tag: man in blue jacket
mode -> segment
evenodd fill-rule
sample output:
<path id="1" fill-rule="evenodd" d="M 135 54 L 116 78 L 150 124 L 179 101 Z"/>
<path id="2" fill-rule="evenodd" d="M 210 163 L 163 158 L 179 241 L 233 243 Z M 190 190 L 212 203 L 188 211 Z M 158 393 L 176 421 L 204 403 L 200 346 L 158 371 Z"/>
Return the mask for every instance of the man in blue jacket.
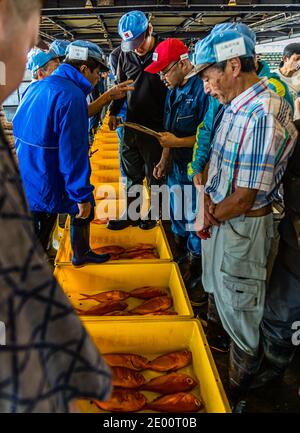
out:
<path id="1" fill-rule="evenodd" d="M 89 241 L 89 226 L 94 217 L 94 208 L 93 187 L 90 183 L 90 165 L 88 153 L 89 146 L 88 135 L 88 110 L 86 98 L 98 81 L 100 72 L 103 67 L 101 52 L 98 46 L 92 43 L 84 41 L 75 41 L 68 46 L 65 63 L 60 65 L 51 75 L 43 80 L 32 84 L 26 93 L 18 109 L 13 121 L 15 140 L 21 175 L 28 202 L 33 214 L 38 237 L 43 234 L 50 218 L 60 213 L 69 213 L 71 217 L 71 243 L 73 251 L 72 265 L 81 266 L 88 262 L 99 263 L 106 262 L 110 258 L 108 254 L 98 255 L 90 250 Z"/>
<path id="2" fill-rule="evenodd" d="M 207 109 L 208 98 L 204 92 L 202 80 L 197 75 L 186 80 L 186 76 L 194 69 L 189 59 L 188 48 L 179 40 L 170 38 L 160 43 L 156 48 L 153 55 L 153 63 L 144 70 L 153 74 L 158 73 L 169 89 L 166 99 L 164 114 L 164 127 L 167 132 L 161 133 L 160 144 L 164 148 L 161 160 L 154 169 L 154 176 L 159 179 L 164 173 L 169 159 L 172 160 L 167 182 L 170 189 L 170 215 L 175 241 L 188 262 L 188 270 L 184 277 L 189 296 L 193 305 L 201 305 L 206 298 L 201 281 L 202 270 L 201 261 L 201 241 L 194 231 L 187 225 L 192 224 L 194 218 L 193 214 L 196 210 L 196 190 L 187 176 L 187 165 L 192 156 L 192 149 L 195 142 L 197 126 L 202 122 Z"/>

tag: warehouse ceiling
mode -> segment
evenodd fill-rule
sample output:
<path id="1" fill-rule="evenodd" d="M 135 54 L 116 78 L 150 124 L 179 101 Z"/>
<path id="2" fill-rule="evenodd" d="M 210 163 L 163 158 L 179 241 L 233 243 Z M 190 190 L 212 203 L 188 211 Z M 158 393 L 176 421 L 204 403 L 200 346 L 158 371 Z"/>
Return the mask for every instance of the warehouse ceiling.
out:
<path id="1" fill-rule="evenodd" d="M 195 41 L 206 36 L 215 24 L 228 21 L 242 21 L 247 24 L 256 32 L 258 42 L 272 41 L 281 38 L 287 38 L 300 33 L 300 9 L 299 0 L 261 0 L 229 0 L 225 1 L 219 0 L 207 0 L 201 1 L 184 0 L 129 1 L 102 0 L 45 0 L 42 14 L 41 39 L 48 43 L 56 38 L 73 40 L 78 39 L 87 39 L 100 45 L 107 53 L 120 44 L 120 38 L 118 34 L 118 22 L 121 15 L 128 11 L 136 9 L 144 11 L 152 22 L 155 32 L 164 38 L 169 37 L 179 38 L 189 45 Z"/>

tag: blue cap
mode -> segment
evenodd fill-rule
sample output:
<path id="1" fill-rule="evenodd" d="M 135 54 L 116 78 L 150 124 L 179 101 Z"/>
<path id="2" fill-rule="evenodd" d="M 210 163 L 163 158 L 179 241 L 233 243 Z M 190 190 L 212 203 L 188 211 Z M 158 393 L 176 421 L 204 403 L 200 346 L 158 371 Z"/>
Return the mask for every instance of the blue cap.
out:
<path id="1" fill-rule="evenodd" d="M 145 38 L 145 33 L 149 25 L 148 19 L 144 13 L 140 11 L 132 11 L 125 14 L 121 18 L 118 27 L 118 32 L 122 39 L 121 47 L 124 52 L 132 51 L 140 46 L 143 42 Z"/>
<path id="2" fill-rule="evenodd" d="M 66 40 L 61 40 L 57 39 L 53 41 L 49 48 L 52 51 L 59 57 L 63 57 L 66 55 L 66 51 L 68 46 L 70 43 L 70 41 Z"/>
<path id="3" fill-rule="evenodd" d="M 44 51 L 40 49 L 36 48 L 34 48 L 28 53 L 27 62 L 27 69 L 31 71 L 33 74 L 37 72 L 40 68 L 44 67 L 47 63 L 57 57 L 58 56 L 51 51 Z"/>
<path id="4" fill-rule="evenodd" d="M 246 36 L 253 40 L 254 44 L 256 44 L 256 35 L 246 24 L 239 22 L 229 22 L 225 23 L 218 24 L 212 29 L 211 33 L 219 33 L 230 30 L 234 30 L 245 36 Z"/>
<path id="5" fill-rule="evenodd" d="M 195 62 L 196 66 L 191 74 L 191 76 L 202 71 L 210 65 L 237 57 L 255 57 L 255 43 L 253 39 L 235 30 L 226 30 L 219 32 L 212 31 L 209 36 L 200 41 L 197 42 L 195 46 Z"/>
<path id="6" fill-rule="evenodd" d="M 103 52 L 101 48 L 97 45 L 89 41 L 79 40 L 70 43 L 66 50 L 66 56 L 68 59 L 83 60 L 87 60 L 87 58 L 93 58 L 102 65 L 101 71 L 107 71 L 110 69 L 106 65 L 103 59 Z M 86 48 L 81 53 L 74 50 L 75 47 L 82 48 Z"/>

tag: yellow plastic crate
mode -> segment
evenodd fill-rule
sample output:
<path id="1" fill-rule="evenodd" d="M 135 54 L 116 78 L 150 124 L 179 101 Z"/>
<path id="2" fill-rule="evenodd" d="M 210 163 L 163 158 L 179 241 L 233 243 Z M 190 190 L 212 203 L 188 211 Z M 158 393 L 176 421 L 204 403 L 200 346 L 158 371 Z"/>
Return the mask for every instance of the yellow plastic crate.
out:
<path id="1" fill-rule="evenodd" d="M 101 144 L 98 146 L 99 150 L 99 152 L 104 151 L 118 151 L 119 147 L 119 144 L 117 143 L 113 144 Z"/>
<path id="2" fill-rule="evenodd" d="M 172 319 L 167 321 L 158 319 L 141 323 L 138 319 L 130 322 L 121 321 L 107 322 L 84 321 L 84 325 L 101 353 L 137 353 L 150 359 L 168 352 L 187 349 L 192 352 L 192 364 L 179 371 L 196 377 L 199 383 L 198 387 L 191 391 L 196 397 L 201 396 L 205 406 L 204 411 L 208 413 L 230 413 L 231 411 L 224 389 L 215 364 L 200 322 L 196 319 L 177 321 Z M 77 400 L 82 412 L 101 412 L 98 408 L 88 400 Z M 145 369 L 142 373 L 147 381 L 158 374 Z M 148 400 L 156 398 L 159 394 L 151 392 L 142 391 Z"/>
<path id="3" fill-rule="evenodd" d="M 109 145 L 119 144 L 119 142 L 117 134 L 112 134 L 114 135 L 110 136 L 107 134 L 103 134 L 101 138 L 100 138 L 98 142 L 100 146 L 105 145 L 105 144 L 111 146 Z"/>
<path id="4" fill-rule="evenodd" d="M 120 163 L 118 159 L 101 159 L 95 160 L 91 159 L 91 166 L 92 170 L 100 170 L 113 169 L 120 170 Z"/>
<path id="5" fill-rule="evenodd" d="M 91 159 L 91 162 L 99 161 L 105 159 L 110 159 L 112 160 L 119 159 L 119 154 L 118 150 L 110 150 L 104 151 L 99 148 L 99 151 L 94 154 Z"/>
<path id="6" fill-rule="evenodd" d="M 91 224 L 91 230 L 90 241 L 92 249 L 95 249 L 103 246 L 112 245 L 118 245 L 126 248 L 130 248 L 140 243 L 148 243 L 155 246 L 159 255 L 159 259 L 127 259 L 111 261 L 108 262 L 109 265 L 113 266 L 125 263 L 145 263 L 170 262 L 173 258 L 165 232 L 161 224 L 159 224 L 151 230 L 144 231 L 136 227 L 129 227 L 120 231 L 116 231 L 108 230 L 105 225 Z M 70 233 L 68 229 L 65 229 L 63 237 L 60 243 L 55 262 L 55 266 L 66 265 L 71 266 L 72 252 L 70 242 Z M 99 266 L 97 265 L 89 265 L 92 266 Z"/>
<path id="7" fill-rule="evenodd" d="M 133 289 L 145 286 L 156 286 L 169 287 L 173 302 L 173 309 L 179 315 L 160 315 L 161 320 L 179 320 L 193 317 L 193 312 L 177 263 L 170 263 L 153 264 L 142 264 L 138 265 L 125 263 L 117 265 L 104 264 L 100 265 L 87 265 L 81 268 L 76 268 L 69 266 L 62 266 L 56 267 L 54 274 L 63 289 L 75 308 L 80 309 L 87 309 L 96 305 L 98 303 L 92 300 L 80 301 L 81 294 L 87 294 L 98 293 L 113 290 L 120 290 L 129 291 Z M 92 318 L 97 321 L 112 321 L 119 320 L 132 321 L 138 317 L 141 322 L 153 319 L 159 317 L 154 315 L 145 316 L 139 315 L 133 315 L 131 316 L 80 316 L 84 320 Z M 134 308 L 145 301 L 133 298 L 129 298 L 124 302 L 128 302 L 128 309 Z"/>
<path id="8" fill-rule="evenodd" d="M 119 182 L 119 180 L 121 176 L 120 170 L 116 169 L 110 169 L 105 170 L 93 170 L 91 176 L 91 182 L 93 185 L 97 183 L 106 183 Z"/>

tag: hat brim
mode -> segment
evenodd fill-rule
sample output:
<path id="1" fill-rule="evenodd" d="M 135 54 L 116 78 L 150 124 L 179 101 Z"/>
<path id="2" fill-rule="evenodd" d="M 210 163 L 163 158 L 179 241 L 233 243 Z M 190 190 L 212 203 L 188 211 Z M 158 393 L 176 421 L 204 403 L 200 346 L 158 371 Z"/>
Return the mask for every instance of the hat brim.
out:
<path id="1" fill-rule="evenodd" d="M 100 72 L 108 72 L 110 70 L 108 66 L 103 62 L 102 61 L 98 63 L 100 63 Z"/>
<path id="2" fill-rule="evenodd" d="M 188 79 L 191 78 L 198 74 L 207 68 L 213 65 L 215 63 L 204 63 L 206 64 L 201 64 L 194 66 L 193 70 L 184 78 Z"/>
<path id="3" fill-rule="evenodd" d="M 166 62 L 153 61 L 149 66 L 145 68 L 145 71 L 149 73 L 154 74 L 161 72 L 164 68 L 165 69 L 169 64 L 168 60 L 166 64 Z"/>
<path id="4" fill-rule="evenodd" d="M 145 38 L 145 32 L 143 32 L 140 36 L 132 40 L 128 41 L 126 41 L 122 40 L 121 44 L 121 48 L 123 52 L 128 52 L 133 51 L 137 48 L 144 42 Z"/>
<path id="5" fill-rule="evenodd" d="M 105 72 L 109 71 L 109 67 L 104 63 L 102 59 L 100 60 L 99 58 L 91 56 L 88 57 L 90 57 L 97 61 L 99 64 L 100 73 L 101 72 Z"/>

